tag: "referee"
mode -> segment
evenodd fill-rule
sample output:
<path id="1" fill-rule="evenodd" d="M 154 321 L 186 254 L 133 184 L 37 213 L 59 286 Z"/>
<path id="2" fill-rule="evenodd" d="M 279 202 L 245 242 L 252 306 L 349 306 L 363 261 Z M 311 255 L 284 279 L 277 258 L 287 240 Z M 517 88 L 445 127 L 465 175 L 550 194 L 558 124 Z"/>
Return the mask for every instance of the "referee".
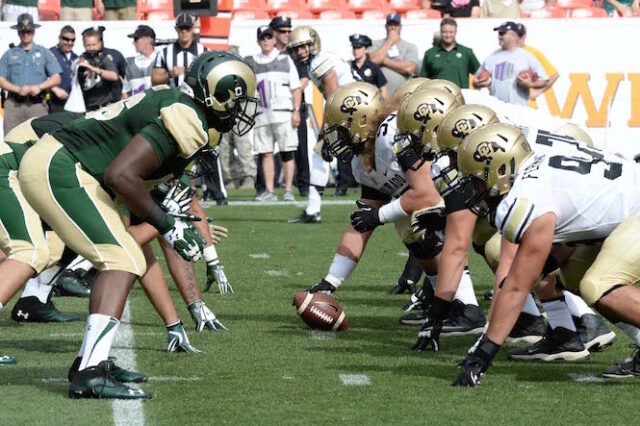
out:
<path id="1" fill-rule="evenodd" d="M 204 52 L 207 49 L 201 44 L 196 42 L 194 30 L 194 22 L 192 17 L 185 13 L 180 13 L 176 19 L 175 28 L 178 36 L 178 40 L 172 44 L 168 45 L 159 51 L 152 72 L 152 85 L 170 84 L 171 87 L 177 87 L 183 82 L 185 71 L 194 58 Z"/>

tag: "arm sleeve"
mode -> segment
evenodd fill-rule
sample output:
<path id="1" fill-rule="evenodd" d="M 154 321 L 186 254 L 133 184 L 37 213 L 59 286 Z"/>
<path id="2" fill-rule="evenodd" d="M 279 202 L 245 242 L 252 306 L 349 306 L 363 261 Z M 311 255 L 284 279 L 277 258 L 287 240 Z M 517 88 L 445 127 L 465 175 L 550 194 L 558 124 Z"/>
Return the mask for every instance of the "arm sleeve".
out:
<path id="1" fill-rule="evenodd" d="M 469 67 L 468 71 L 470 74 L 474 74 L 479 70 L 480 66 L 480 64 L 472 49 L 469 49 L 469 61 L 468 63 Z"/>
<path id="2" fill-rule="evenodd" d="M 162 68 L 166 69 L 165 56 L 165 50 L 167 49 L 163 49 L 159 51 L 158 50 L 155 61 L 154 68 Z"/>
<path id="3" fill-rule="evenodd" d="M 333 70 L 334 70 L 335 66 L 333 62 L 330 57 L 325 56 L 324 58 L 319 58 L 318 62 L 313 64 L 312 68 L 310 70 L 310 76 L 316 81 L 321 81 L 325 77 Z"/>
<path id="4" fill-rule="evenodd" d="M 384 86 L 387 84 L 387 80 L 383 73 L 382 72 L 381 68 L 377 65 L 375 65 L 375 69 L 376 77 L 378 84 L 379 88 Z"/>
<path id="5" fill-rule="evenodd" d="M 419 76 L 422 77 L 428 78 L 428 57 L 427 55 L 428 51 L 425 51 L 425 53 L 423 57 L 422 63 L 420 71 Z"/>
<path id="6" fill-rule="evenodd" d="M 162 122 L 160 118 L 156 118 L 144 127 L 139 133 L 153 148 L 161 164 L 176 156 L 178 153 L 178 146 Z"/>
<path id="7" fill-rule="evenodd" d="M 48 77 L 58 74 L 62 73 L 62 69 L 58 61 L 50 50 L 46 49 L 43 49 L 43 53 L 46 59 L 45 66 L 46 73 Z"/>
<path id="8" fill-rule="evenodd" d="M 538 215 L 534 214 L 535 208 L 534 204 L 529 200 L 523 197 L 511 197 L 507 196 L 500 204 L 496 212 L 495 223 L 497 229 L 507 240 L 513 243 L 518 244 L 529 226 Z"/>
<path id="9" fill-rule="evenodd" d="M 0 77 L 7 78 L 8 78 L 8 61 L 9 51 L 7 51 L 2 57 L 0 60 Z"/>
<path id="10" fill-rule="evenodd" d="M 410 60 L 416 64 L 416 71 L 421 65 L 418 57 L 418 53 L 417 48 L 414 44 L 410 43 L 407 49 L 406 60 Z M 414 74 L 416 74 L 415 71 Z"/>
<path id="11" fill-rule="evenodd" d="M 177 143 L 180 157 L 189 158 L 195 154 L 196 152 L 209 143 L 208 127 L 204 125 L 197 113 L 193 108 L 180 102 L 177 102 L 160 109 L 160 119 L 166 130 Z"/>

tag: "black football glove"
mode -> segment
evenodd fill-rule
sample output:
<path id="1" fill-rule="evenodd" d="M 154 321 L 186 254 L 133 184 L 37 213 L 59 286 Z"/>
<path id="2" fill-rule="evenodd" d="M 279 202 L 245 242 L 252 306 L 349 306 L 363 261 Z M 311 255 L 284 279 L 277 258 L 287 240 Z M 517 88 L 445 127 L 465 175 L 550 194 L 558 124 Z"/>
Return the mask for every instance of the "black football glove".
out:
<path id="1" fill-rule="evenodd" d="M 443 230 L 446 225 L 446 214 L 444 206 L 435 206 L 431 207 L 425 208 L 414 213 L 410 225 L 413 232 L 417 234 L 422 231 L 436 231 Z"/>
<path id="2" fill-rule="evenodd" d="M 426 350 L 430 345 L 435 352 L 439 351 L 439 339 L 443 324 L 441 320 L 435 321 L 428 315 L 419 333 L 417 342 L 412 346 L 412 350 L 419 352 Z"/>
<path id="3" fill-rule="evenodd" d="M 323 293 L 329 295 L 335 292 L 337 288 L 325 280 L 323 279 L 321 282 L 313 286 L 307 290 L 310 293 Z"/>
<path id="4" fill-rule="evenodd" d="M 474 387 L 480 385 L 482 377 L 487 370 L 489 366 L 484 360 L 472 353 L 463 360 L 459 366 L 462 370 L 454 382 L 452 386 L 469 387 Z"/>
<path id="5" fill-rule="evenodd" d="M 328 162 L 332 162 L 333 160 L 333 155 L 329 149 L 328 145 L 324 139 L 324 138 L 321 134 L 318 138 L 318 141 L 322 141 L 321 154 L 322 157 L 324 161 Z"/>
<path id="6" fill-rule="evenodd" d="M 365 204 L 358 200 L 356 204 L 359 209 L 351 214 L 351 224 L 355 230 L 362 233 L 370 231 L 383 223 L 379 221 L 378 208 Z"/>

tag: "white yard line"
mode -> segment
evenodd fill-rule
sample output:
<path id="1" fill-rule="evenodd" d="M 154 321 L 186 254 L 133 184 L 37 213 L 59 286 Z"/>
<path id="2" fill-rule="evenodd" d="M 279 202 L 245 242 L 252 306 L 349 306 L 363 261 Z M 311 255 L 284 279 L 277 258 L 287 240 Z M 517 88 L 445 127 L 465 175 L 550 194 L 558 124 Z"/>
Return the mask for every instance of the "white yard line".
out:
<path id="1" fill-rule="evenodd" d="M 580 383 L 601 383 L 606 381 L 604 378 L 596 376 L 592 374 L 587 374 L 569 373 L 568 376 L 574 381 Z"/>
<path id="2" fill-rule="evenodd" d="M 282 271 L 270 270 L 266 270 L 265 273 L 266 274 L 271 277 L 281 277 L 286 276 L 288 275 L 288 271 Z"/>
<path id="3" fill-rule="evenodd" d="M 266 253 L 252 253 L 248 255 L 253 259 L 266 259 L 270 258 L 270 255 Z"/>
<path id="4" fill-rule="evenodd" d="M 80 337 L 80 338 L 84 336 L 84 333 L 80 332 L 63 332 L 61 333 L 52 333 L 51 332 L 50 337 Z M 158 332 L 139 332 L 135 334 L 138 336 L 166 336 L 166 333 Z"/>
<path id="5" fill-rule="evenodd" d="M 371 380 L 367 375 L 361 374 L 339 374 L 340 379 L 345 386 L 366 386 L 371 385 Z"/>
<path id="6" fill-rule="evenodd" d="M 310 338 L 314 340 L 335 340 L 336 338 L 336 332 L 330 331 L 315 330 L 311 330 L 309 333 Z"/>
<path id="7" fill-rule="evenodd" d="M 288 207 L 292 206 L 301 207 L 306 207 L 308 201 L 286 202 L 267 202 L 245 201 L 229 201 L 228 206 L 240 206 L 244 207 L 253 206 L 259 207 L 268 206 L 273 206 Z M 355 208 L 355 200 L 327 200 L 323 199 L 322 204 L 324 206 L 336 206 L 353 205 Z M 216 202 L 201 202 L 202 207 L 212 207 L 216 206 Z"/>
<path id="8" fill-rule="evenodd" d="M 118 332 L 114 340 L 111 356 L 115 357 L 119 366 L 128 370 L 138 371 L 134 349 L 134 342 L 133 331 L 130 322 L 131 318 L 129 301 L 127 301 L 122 315 Z M 142 426 L 145 424 L 144 417 L 144 408 L 141 400 L 119 400 L 115 399 L 112 403 L 114 426 Z"/>

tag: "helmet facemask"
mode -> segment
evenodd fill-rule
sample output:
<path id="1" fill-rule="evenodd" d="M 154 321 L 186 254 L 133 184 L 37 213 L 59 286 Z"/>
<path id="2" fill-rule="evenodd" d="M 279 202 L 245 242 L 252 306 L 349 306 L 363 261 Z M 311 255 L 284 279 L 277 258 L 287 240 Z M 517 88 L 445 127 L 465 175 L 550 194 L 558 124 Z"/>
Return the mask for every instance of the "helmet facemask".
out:
<path id="1" fill-rule="evenodd" d="M 193 167 L 187 167 L 185 170 L 185 174 L 191 178 L 197 178 L 209 174 L 214 173 L 218 171 L 217 162 L 219 153 L 217 148 L 202 148 L 197 154 L 193 162 Z"/>
<path id="2" fill-rule="evenodd" d="M 453 191 L 459 190 L 460 181 L 457 166 L 457 153 L 452 150 L 439 150 L 434 156 L 431 172 L 433 177 L 433 181 L 441 196 L 444 197 Z"/>
<path id="3" fill-rule="evenodd" d="M 204 96 L 203 103 L 206 108 L 207 117 L 216 129 L 223 133 L 231 131 L 237 135 L 242 136 L 249 132 L 255 123 L 255 116 L 257 112 L 258 103 L 258 99 L 247 95 L 244 88 L 240 85 L 236 76 L 230 76 L 235 80 L 233 85 L 235 93 L 226 100 L 219 101 L 218 98 L 229 94 L 210 93 L 208 85 L 203 85 L 204 89 Z"/>

